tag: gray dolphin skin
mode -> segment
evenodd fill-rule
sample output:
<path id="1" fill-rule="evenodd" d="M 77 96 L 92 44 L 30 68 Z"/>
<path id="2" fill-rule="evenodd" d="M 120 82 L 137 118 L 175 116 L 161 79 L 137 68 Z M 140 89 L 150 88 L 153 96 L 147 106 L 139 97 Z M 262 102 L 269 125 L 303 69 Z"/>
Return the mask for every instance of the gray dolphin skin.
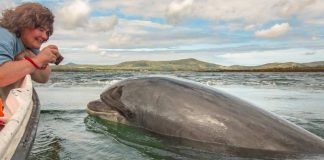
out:
<path id="1" fill-rule="evenodd" d="M 217 89 L 183 79 L 159 76 L 161 77 L 143 77 L 124 80 L 113 85 L 102 93 L 99 100 L 90 102 L 87 107 L 87 112 L 91 115 L 97 116 L 103 119 L 141 128 L 166 136 L 177 137 L 195 141 L 217 145 L 230 146 L 255 150 L 275 151 L 291 153 L 324 153 L 324 140 L 317 136 L 275 115 L 238 98 Z"/>

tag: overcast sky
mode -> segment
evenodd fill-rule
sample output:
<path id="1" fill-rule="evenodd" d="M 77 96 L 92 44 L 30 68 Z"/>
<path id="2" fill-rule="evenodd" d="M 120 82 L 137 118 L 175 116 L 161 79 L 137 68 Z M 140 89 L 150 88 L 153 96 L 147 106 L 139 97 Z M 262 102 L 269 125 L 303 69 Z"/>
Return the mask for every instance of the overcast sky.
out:
<path id="1" fill-rule="evenodd" d="M 191 58 L 223 65 L 257 65 L 274 62 L 301 62 L 324 61 L 324 0 L 318 0 L 33 0 L 50 8 L 55 15 L 55 21 L 54 34 L 44 46 L 51 44 L 56 44 L 65 58 L 64 63 L 91 64 L 116 64 L 124 61 L 143 60 L 171 60 L 187 58 Z M 26 1 L 22 0 L 1 0 L 0 10 L 15 6 Z"/>

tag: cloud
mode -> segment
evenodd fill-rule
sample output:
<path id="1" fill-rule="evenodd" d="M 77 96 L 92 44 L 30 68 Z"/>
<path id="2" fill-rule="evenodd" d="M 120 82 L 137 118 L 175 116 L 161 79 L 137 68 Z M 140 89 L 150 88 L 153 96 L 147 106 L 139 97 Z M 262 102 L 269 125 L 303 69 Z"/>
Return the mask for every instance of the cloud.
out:
<path id="1" fill-rule="evenodd" d="M 171 2 L 167 9 L 166 14 L 166 18 L 168 22 L 172 24 L 176 24 L 180 22 L 184 19 L 188 18 L 191 14 L 193 4 L 193 0 L 173 0 L 175 1 Z"/>
<path id="2" fill-rule="evenodd" d="M 314 61 L 314 58 L 320 58 L 324 56 L 316 55 L 314 51 L 309 49 L 297 48 L 299 49 L 291 49 L 277 50 L 257 51 L 241 52 L 231 53 L 227 53 L 219 55 L 215 55 L 214 57 L 216 58 L 216 63 L 218 63 L 226 65 L 236 65 L 236 64 L 252 66 L 255 65 L 262 65 L 260 64 L 279 62 L 279 63 L 290 62 L 297 62 L 302 63 Z M 289 57 L 289 59 L 286 58 Z"/>
<path id="3" fill-rule="evenodd" d="M 112 46 L 125 46 L 129 45 L 134 44 L 135 41 L 131 36 L 127 34 L 117 33 L 113 33 L 108 39 L 108 44 Z"/>
<path id="4" fill-rule="evenodd" d="M 313 2 L 316 2 L 316 0 L 301 0 L 297 1 L 282 1 L 281 8 L 279 11 L 279 14 L 283 17 L 288 17 L 292 15 L 295 15 L 299 13 L 306 8 L 311 5 L 315 3 Z"/>
<path id="5" fill-rule="evenodd" d="M 254 30 L 257 26 L 258 25 L 251 24 L 246 26 L 245 25 L 244 30 L 250 31 Z"/>
<path id="6" fill-rule="evenodd" d="M 106 56 L 108 56 L 112 58 L 117 58 L 121 56 L 119 53 L 111 53 Z"/>
<path id="7" fill-rule="evenodd" d="M 89 22 L 89 27 L 88 27 L 90 31 L 102 32 L 105 31 L 112 30 L 118 23 L 118 18 L 115 16 L 105 17 L 101 16 L 103 17 L 95 17 L 90 19 Z"/>
<path id="8" fill-rule="evenodd" d="M 75 1 L 70 2 L 60 9 L 59 9 L 56 18 L 57 16 L 58 23 L 59 21 L 61 27 L 68 29 L 73 29 L 86 26 L 88 22 L 89 16 L 91 9 L 87 3 L 88 2 L 86 2 L 79 0 L 73 0 Z"/>
<path id="9" fill-rule="evenodd" d="M 290 16 L 295 16 L 299 18 L 307 19 L 307 17 L 315 17 L 322 16 L 324 11 L 323 8 L 324 2 L 320 2 L 319 0 L 300 0 L 296 1 L 290 0 L 273 0 L 269 1 L 251 0 L 239 1 L 241 0 L 230 0 L 226 1 L 222 0 L 204 0 L 194 1 L 184 0 L 180 1 L 178 0 L 170 3 L 166 12 L 166 19 L 170 22 L 176 23 L 185 20 L 190 17 L 201 18 L 205 20 L 216 21 L 221 21 L 229 23 L 240 21 L 246 25 L 259 25 L 270 21 L 286 19 L 292 17 Z"/>
<path id="10" fill-rule="evenodd" d="M 13 8 L 13 7 L 17 5 L 11 0 L 1 0 L 0 11 L 1 15 L 0 13 L 0 19 L 2 16 L 2 12 L 7 9 Z"/>
<path id="11" fill-rule="evenodd" d="M 101 32 L 105 32 L 113 29 L 118 23 L 118 17 L 114 15 L 112 16 L 94 16 L 96 17 L 91 16 L 91 12 L 92 10 L 90 4 L 89 5 L 86 1 L 78 0 L 74 0 L 74 1 L 64 4 L 64 6 L 57 11 L 57 15 L 58 27 L 69 30 L 81 29 L 85 31 Z"/>
<path id="12" fill-rule="evenodd" d="M 86 51 L 93 53 L 97 53 L 99 51 L 99 47 L 95 44 L 91 44 L 87 46 L 86 45 L 86 49 L 85 47 Z"/>
<path id="13" fill-rule="evenodd" d="M 189 45 L 199 43 L 197 44 L 204 43 L 214 43 L 218 41 L 214 36 L 211 40 L 212 34 L 208 34 L 202 33 L 197 29 L 188 28 L 184 27 L 172 27 L 169 25 L 157 25 L 143 22 L 141 25 L 139 21 L 127 21 L 121 20 L 117 27 L 115 28 L 113 32 L 109 35 L 108 40 L 106 45 L 113 48 L 159 48 L 170 47 L 180 45 Z"/>
<path id="14" fill-rule="evenodd" d="M 147 18 L 154 18 L 158 17 L 160 18 L 164 17 L 166 9 L 167 9 L 168 5 L 172 0 L 154 1 L 146 0 L 126 1 L 106 0 L 97 0 L 92 3 L 92 7 L 96 9 L 98 9 L 98 11 L 104 12 L 110 10 L 114 10 L 112 9 L 118 8 L 119 9 L 117 10 L 126 15 L 130 15 L 139 16 Z"/>
<path id="15" fill-rule="evenodd" d="M 315 52 L 306 52 L 305 55 L 315 55 L 317 53 Z"/>
<path id="16" fill-rule="evenodd" d="M 305 23 L 312 25 L 324 25 L 324 18 L 311 18 L 313 19 L 309 19 L 305 20 Z"/>
<path id="17" fill-rule="evenodd" d="M 319 36 L 315 36 L 315 35 L 310 38 L 315 41 L 317 40 L 320 40 L 320 37 Z"/>
<path id="18" fill-rule="evenodd" d="M 287 23 L 283 23 L 281 24 L 277 24 L 273 26 L 269 29 L 267 29 L 255 32 L 255 36 L 259 38 L 274 38 L 279 37 L 283 35 L 290 30 L 290 25 Z"/>
<path id="19" fill-rule="evenodd" d="M 322 25 L 324 24 L 322 23 L 321 22 L 321 17 L 323 17 L 324 13 L 324 8 L 323 10 L 324 2 L 324 1 L 320 0 L 316 0 L 311 4 L 301 10 L 300 11 L 297 15 L 297 18 L 303 22 L 306 21 L 306 23 L 311 22 L 315 22 L 319 20 L 320 23 L 317 24 Z"/>

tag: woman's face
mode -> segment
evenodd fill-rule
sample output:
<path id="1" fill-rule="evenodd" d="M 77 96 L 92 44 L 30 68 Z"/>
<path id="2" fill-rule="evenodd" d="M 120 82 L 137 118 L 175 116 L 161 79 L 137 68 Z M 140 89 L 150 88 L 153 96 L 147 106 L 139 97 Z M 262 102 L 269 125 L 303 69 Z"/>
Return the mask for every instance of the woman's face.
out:
<path id="1" fill-rule="evenodd" d="M 37 28 L 32 28 L 34 29 L 28 28 L 24 29 L 21 34 L 21 39 L 26 48 L 37 49 L 39 49 L 43 43 L 47 41 L 49 37 L 49 29 L 48 29 L 44 27 L 41 27 Z"/>

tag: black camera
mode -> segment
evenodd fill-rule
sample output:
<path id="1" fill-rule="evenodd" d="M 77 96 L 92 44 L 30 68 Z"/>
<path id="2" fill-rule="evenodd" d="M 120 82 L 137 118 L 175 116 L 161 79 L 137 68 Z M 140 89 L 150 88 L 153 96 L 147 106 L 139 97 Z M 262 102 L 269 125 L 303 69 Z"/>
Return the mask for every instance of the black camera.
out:
<path id="1" fill-rule="evenodd" d="M 55 64 L 55 65 L 59 65 L 57 64 L 61 63 L 61 61 L 65 58 L 63 56 L 59 55 L 60 56 L 56 59 Z"/>

